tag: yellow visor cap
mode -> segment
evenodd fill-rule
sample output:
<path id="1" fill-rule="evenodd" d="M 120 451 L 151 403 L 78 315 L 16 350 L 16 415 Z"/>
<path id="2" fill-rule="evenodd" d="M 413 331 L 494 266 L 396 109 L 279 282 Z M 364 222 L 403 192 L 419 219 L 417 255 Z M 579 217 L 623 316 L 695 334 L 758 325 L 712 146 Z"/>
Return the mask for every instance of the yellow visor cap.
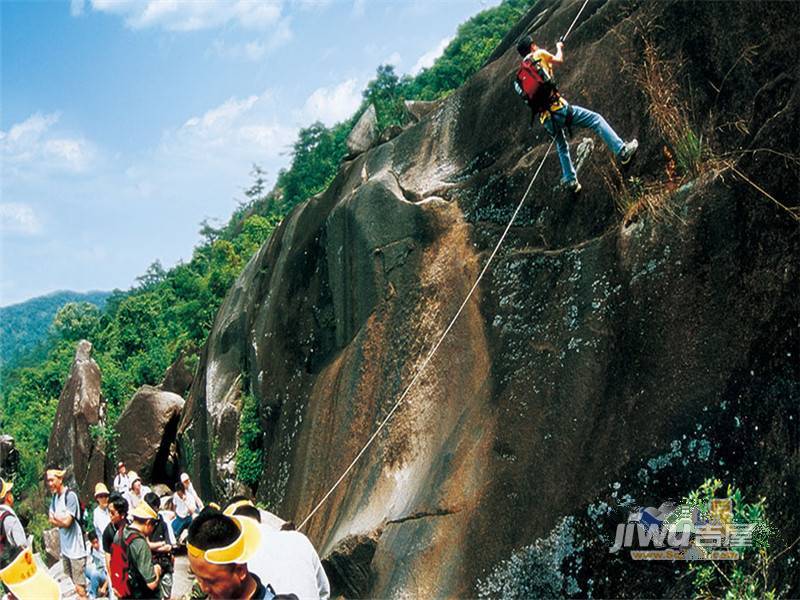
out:
<path id="1" fill-rule="evenodd" d="M 56 581 L 44 570 L 39 568 L 30 548 L 26 549 L 18 555 L 13 562 L 0 572 L 0 578 L 18 600 L 57 600 L 61 598 L 60 589 Z"/>
<path id="2" fill-rule="evenodd" d="M 239 531 L 239 536 L 229 545 L 222 547 L 203 550 L 187 543 L 187 553 L 196 558 L 201 558 L 210 564 L 245 564 L 255 553 L 261 544 L 261 530 L 258 522 L 247 517 L 231 516 Z"/>

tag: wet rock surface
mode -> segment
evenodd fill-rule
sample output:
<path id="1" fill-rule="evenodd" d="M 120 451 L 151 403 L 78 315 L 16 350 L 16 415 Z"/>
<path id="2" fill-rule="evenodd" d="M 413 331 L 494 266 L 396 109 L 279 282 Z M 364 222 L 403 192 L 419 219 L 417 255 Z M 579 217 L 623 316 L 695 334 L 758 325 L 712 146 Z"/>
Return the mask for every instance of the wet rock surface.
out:
<path id="1" fill-rule="evenodd" d="M 503 247 L 461 316 L 389 424 L 306 527 L 345 596 L 475 597 L 500 577 L 514 581 L 514 564 L 542 574 L 532 589 L 540 595 L 638 596 L 685 593 L 685 579 L 656 565 L 641 565 L 641 578 L 624 577 L 630 563 L 608 554 L 614 526 L 630 508 L 682 497 L 709 477 L 747 483 L 752 494 L 767 496 L 776 515 L 789 515 L 800 498 L 798 320 L 800 234 L 796 222 L 745 181 L 710 173 L 673 192 L 671 218 L 644 213 L 623 221 L 602 176 L 611 158 L 599 139 L 581 149 L 583 192 L 577 200 L 557 190 L 560 170 L 551 155 Z M 518 34 L 530 27 L 541 40 L 557 40 L 576 15 L 573 3 L 540 2 L 509 35 L 486 66 L 417 124 L 345 164 L 327 191 L 296 207 L 242 272 L 219 311 L 181 420 L 179 447 L 204 495 L 226 498 L 232 486 L 237 440 L 231 438 L 245 392 L 258 399 L 265 461 L 257 496 L 279 515 L 300 523 L 329 489 L 397 401 L 466 296 L 545 153 L 549 140 L 543 130 L 528 128 L 529 116 L 509 87 L 518 59 L 513 46 Z M 795 8 L 788 4 L 640 3 L 591 2 L 573 32 L 559 87 L 570 100 L 601 112 L 625 138 L 639 137 L 640 150 L 624 177 L 657 177 L 663 166 L 663 142 L 654 131 L 646 100 L 622 68 L 640 55 L 637 22 L 669 23 L 652 35 L 666 54 L 686 56 L 697 116 L 713 110 L 748 123 L 743 146 L 754 158 L 740 166 L 776 198 L 797 203 L 797 177 L 788 163 L 768 162 L 760 148 L 797 155 L 798 80 L 778 79 L 797 46 L 787 28 Z M 738 77 L 738 87 L 713 92 L 739 56 L 737 39 L 769 31 L 771 42 Z M 759 91 L 788 85 L 767 112 L 754 100 Z M 797 573 L 783 571 L 775 577 L 798 590 Z M 791 542 L 800 532 L 790 523 L 784 536 Z"/>

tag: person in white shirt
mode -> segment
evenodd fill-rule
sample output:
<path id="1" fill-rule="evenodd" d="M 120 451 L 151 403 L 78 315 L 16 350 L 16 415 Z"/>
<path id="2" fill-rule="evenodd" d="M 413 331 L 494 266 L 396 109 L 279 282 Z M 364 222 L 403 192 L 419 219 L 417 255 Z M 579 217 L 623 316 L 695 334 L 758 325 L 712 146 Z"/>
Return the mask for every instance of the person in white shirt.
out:
<path id="1" fill-rule="evenodd" d="M 125 496 L 129 504 L 129 511 L 131 511 L 144 501 L 144 496 L 152 491 L 150 488 L 142 483 L 141 479 L 136 472 L 130 470 L 129 474 L 130 488 Z"/>
<path id="2" fill-rule="evenodd" d="M 110 522 L 110 517 L 108 508 L 109 500 L 109 491 L 104 483 L 96 483 L 94 496 L 99 505 L 93 510 L 93 526 L 98 539 L 102 539 L 103 532 Z"/>
<path id="3" fill-rule="evenodd" d="M 186 498 L 188 503 L 193 506 L 194 515 L 198 513 L 205 507 L 195 490 L 188 474 L 184 472 L 181 475 L 181 482 L 186 492 Z"/>
<path id="4" fill-rule="evenodd" d="M 315 548 L 305 535 L 297 531 L 283 531 L 262 523 L 261 512 L 247 498 L 232 501 L 224 512 L 230 516 L 234 515 L 253 519 L 261 523 L 261 545 L 248 562 L 249 569 L 258 576 L 265 585 L 269 584 L 276 594 L 294 594 L 301 600 L 311 599 L 330 600 L 330 584 Z"/>
<path id="5" fill-rule="evenodd" d="M 124 463 L 120 461 L 117 466 L 118 472 L 113 481 L 113 486 L 115 490 L 124 496 L 128 491 L 130 487 L 130 481 L 128 472 Z"/>
<path id="6" fill-rule="evenodd" d="M 11 491 L 13 484 L 0 478 L 0 523 L 2 523 L 2 529 L 0 529 L 0 538 L 7 544 L 18 546 L 23 548 L 27 546 L 27 540 L 24 529 L 18 517 L 12 507 L 14 501 L 14 497 Z"/>
<path id="7" fill-rule="evenodd" d="M 173 496 L 173 501 L 175 516 L 171 523 L 171 528 L 176 539 L 180 541 L 181 533 L 188 528 L 197 513 L 195 499 L 190 499 L 182 482 L 178 482 L 176 486 L 176 490 Z"/>

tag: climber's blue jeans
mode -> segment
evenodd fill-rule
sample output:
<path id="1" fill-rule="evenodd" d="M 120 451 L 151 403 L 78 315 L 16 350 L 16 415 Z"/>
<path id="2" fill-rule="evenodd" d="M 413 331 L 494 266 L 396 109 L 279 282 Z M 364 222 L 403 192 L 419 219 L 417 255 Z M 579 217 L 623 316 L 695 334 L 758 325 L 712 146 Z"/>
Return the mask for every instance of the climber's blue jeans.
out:
<path id="1" fill-rule="evenodd" d="M 548 133 L 554 138 L 562 171 L 562 182 L 567 183 L 577 180 L 577 175 L 570 156 L 569 145 L 565 130 L 565 123 L 567 112 L 566 106 L 553 113 L 545 120 L 543 124 Z M 586 128 L 590 129 L 600 136 L 611 151 L 616 157 L 622 149 L 624 142 L 601 115 L 592 111 L 573 104 L 573 113 L 572 128 Z"/>

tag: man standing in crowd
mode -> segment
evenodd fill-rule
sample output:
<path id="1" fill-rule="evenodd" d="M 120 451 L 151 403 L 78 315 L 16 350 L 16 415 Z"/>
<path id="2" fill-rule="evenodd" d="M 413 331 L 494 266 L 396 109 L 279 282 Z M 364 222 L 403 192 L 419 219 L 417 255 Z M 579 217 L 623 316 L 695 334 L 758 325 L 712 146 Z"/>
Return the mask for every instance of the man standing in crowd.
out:
<path id="1" fill-rule="evenodd" d="M 110 522 L 109 509 L 109 492 L 105 484 L 101 482 L 96 484 L 94 495 L 98 505 L 93 512 L 93 527 L 98 539 L 102 541 L 102 536 L 105 529 Z"/>
<path id="2" fill-rule="evenodd" d="M 330 599 L 330 585 L 316 550 L 306 536 L 297 531 L 285 531 L 277 530 L 262 523 L 261 512 L 250 500 L 240 496 L 234 499 L 225 510 L 225 514 L 238 516 L 255 520 L 260 524 L 262 542 L 260 546 L 248 563 L 249 569 L 272 587 L 278 593 L 292 593 L 304 600 L 311 598 Z"/>
<path id="3" fill-rule="evenodd" d="M 118 598 L 153 598 L 159 585 L 160 567 L 153 564 L 153 558 L 147 539 L 152 533 L 158 515 L 145 501 L 130 512 L 133 519 L 131 525 L 125 525 L 115 534 L 112 546 L 110 565 L 110 576 L 115 593 Z"/>
<path id="4" fill-rule="evenodd" d="M 21 523 L 18 517 L 13 509 L 14 497 L 11 491 L 13 484 L 0 478 L 0 550 L 10 545 L 18 546 L 23 548 L 27 546 L 27 539 Z"/>
<path id="5" fill-rule="evenodd" d="M 145 501 L 158 516 L 152 532 L 148 539 L 149 546 L 153 556 L 153 563 L 161 567 L 161 575 L 159 587 L 160 596 L 163 600 L 167 600 L 171 597 L 173 582 L 174 561 L 173 552 L 169 527 L 158 512 L 160 508 L 160 499 L 155 493 L 151 492 L 145 496 Z"/>
<path id="6" fill-rule="evenodd" d="M 47 485 L 52 495 L 49 511 L 49 523 L 58 528 L 59 532 L 62 565 L 64 572 L 73 582 L 76 593 L 82 600 L 87 598 L 85 573 L 86 563 L 86 551 L 83 534 L 80 522 L 81 514 L 79 499 L 76 493 L 65 485 L 63 481 L 65 471 L 55 466 L 50 466 L 46 472 L 46 479 Z"/>
<path id="7" fill-rule="evenodd" d="M 249 572 L 247 563 L 259 547 L 261 536 L 258 523 L 252 519 L 241 517 L 230 517 L 215 509 L 209 507 L 202 511 L 193 521 L 189 529 L 187 544 L 187 553 L 191 569 L 202 592 L 212 599 L 252 600 L 271 599 L 298 599 L 294 594 L 276 596 L 271 587 L 263 583 L 256 574 Z"/>
<path id="8" fill-rule="evenodd" d="M 120 461 L 117 466 L 118 472 L 114 479 L 113 484 L 114 490 L 124 495 L 128 492 L 130 485 L 129 476 L 124 462 Z"/>
<path id="9" fill-rule="evenodd" d="M 102 535 L 102 544 L 105 558 L 106 572 L 110 574 L 111 570 L 110 564 L 113 540 L 118 531 L 127 523 L 128 504 L 126 499 L 119 492 L 115 492 L 109 495 L 109 505 L 108 505 L 110 521 Z M 109 597 L 114 598 L 113 589 L 109 584 Z"/>

